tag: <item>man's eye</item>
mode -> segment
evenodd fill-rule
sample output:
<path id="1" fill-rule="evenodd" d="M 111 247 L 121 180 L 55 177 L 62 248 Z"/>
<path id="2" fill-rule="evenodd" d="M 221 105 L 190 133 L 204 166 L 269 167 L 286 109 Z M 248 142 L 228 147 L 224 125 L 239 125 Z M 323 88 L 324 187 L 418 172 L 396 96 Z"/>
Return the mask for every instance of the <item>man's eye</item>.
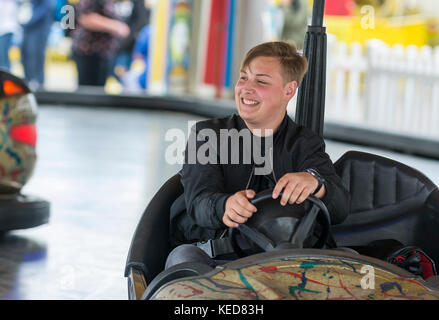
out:
<path id="1" fill-rule="evenodd" d="M 239 79 L 244 81 L 248 79 L 245 77 L 239 77 L 241 78 Z"/>
<path id="2" fill-rule="evenodd" d="M 262 84 L 266 84 L 268 83 L 260 80 L 259 79 L 258 83 Z"/>

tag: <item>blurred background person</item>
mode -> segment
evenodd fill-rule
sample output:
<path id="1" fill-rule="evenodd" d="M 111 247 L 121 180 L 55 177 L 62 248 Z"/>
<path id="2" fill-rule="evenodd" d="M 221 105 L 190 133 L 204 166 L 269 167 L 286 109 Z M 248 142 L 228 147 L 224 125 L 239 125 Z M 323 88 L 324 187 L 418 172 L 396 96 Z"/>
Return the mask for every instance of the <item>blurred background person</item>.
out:
<path id="1" fill-rule="evenodd" d="M 148 70 L 148 55 L 150 42 L 150 38 L 151 28 L 149 24 L 142 28 L 137 38 L 133 49 L 132 54 L 133 61 L 130 69 L 121 77 L 121 81 L 125 92 L 138 93 L 146 90 L 147 86 Z"/>
<path id="2" fill-rule="evenodd" d="M 281 10 L 283 11 L 284 15 L 284 23 L 282 31 L 281 40 L 291 40 L 295 42 L 298 49 L 303 49 L 305 35 L 307 30 L 309 9 L 307 0 L 282 0 Z"/>
<path id="3" fill-rule="evenodd" d="M 122 39 L 119 45 L 115 56 L 111 64 L 111 74 L 114 75 L 119 82 L 123 76 L 129 69 L 133 60 L 132 57 L 133 49 L 137 38 L 140 32 L 145 25 L 149 24 L 150 14 L 150 9 L 145 6 L 145 0 L 119 0 L 115 2 L 116 14 L 130 27 L 130 34 L 126 38 Z"/>
<path id="4" fill-rule="evenodd" d="M 2 68 L 9 71 L 10 69 L 9 51 L 11 47 L 13 39 L 13 35 L 17 32 L 18 28 L 19 28 L 17 20 L 17 11 L 18 5 L 16 0 L 2 0 L 1 4 L 0 17 L 0 68 Z"/>
<path id="5" fill-rule="evenodd" d="M 20 22 L 23 28 L 23 35 L 21 49 L 21 55 L 25 78 L 28 82 L 31 89 L 36 90 L 44 85 L 44 76 L 45 56 L 47 42 L 54 19 L 55 5 L 55 0 L 30 0 L 32 1 L 23 2 L 21 10 L 24 11 Z"/>
<path id="6" fill-rule="evenodd" d="M 73 42 L 73 58 L 76 63 L 78 75 L 78 82 L 79 86 L 104 86 L 109 72 L 110 64 L 110 60 L 114 55 L 120 40 L 129 36 L 130 32 L 128 25 L 119 20 L 115 11 L 114 1 L 110 0 L 80 0 L 76 6 L 76 29 L 72 31 L 71 35 Z"/>

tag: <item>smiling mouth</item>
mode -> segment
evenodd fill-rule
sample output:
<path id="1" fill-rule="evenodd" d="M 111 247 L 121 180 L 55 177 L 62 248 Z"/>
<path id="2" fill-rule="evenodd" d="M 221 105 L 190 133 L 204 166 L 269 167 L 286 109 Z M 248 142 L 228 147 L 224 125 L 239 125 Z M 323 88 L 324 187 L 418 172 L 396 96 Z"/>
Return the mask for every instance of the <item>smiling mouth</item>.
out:
<path id="1" fill-rule="evenodd" d="M 249 99 L 241 98 L 241 102 L 243 105 L 253 107 L 259 104 L 259 102 L 254 100 Z"/>

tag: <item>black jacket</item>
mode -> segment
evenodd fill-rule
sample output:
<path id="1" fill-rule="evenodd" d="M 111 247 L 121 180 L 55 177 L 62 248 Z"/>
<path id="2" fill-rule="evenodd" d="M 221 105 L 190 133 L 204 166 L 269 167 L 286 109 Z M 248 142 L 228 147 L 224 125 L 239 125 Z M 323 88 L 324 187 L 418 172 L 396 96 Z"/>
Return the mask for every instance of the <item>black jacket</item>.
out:
<path id="1" fill-rule="evenodd" d="M 216 142 L 217 150 L 214 156 L 218 159 L 217 164 L 202 164 L 198 161 L 190 165 L 187 145 L 185 155 L 185 163 L 180 173 L 184 192 L 174 203 L 171 208 L 170 231 L 173 245 L 217 238 L 226 228 L 222 221 L 227 198 L 238 191 L 252 188 L 256 193 L 275 186 L 276 181 L 287 173 L 304 171 L 309 168 L 314 168 L 325 178 L 326 196 L 322 199 L 331 215 L 332 224 L 341 223 L 347 216 L 350 203 L 350 196 L 334 169 L 333 164 L 326 152 L 323 139 L 305 127 L 298 125 L 286 115 L 281 125 L 273 137 L 273 156 L 271 160 L 274 168 L 273 173 L 266 176 L 254 176 L 249 183 L 255 164 L 253 157 L 251 163 L 243 164 L 245 159 L 241 156 L 238 164 L 230 164 L 230 149 L 236 146 L 229 143 L 228 164 L 221 164 L 220 157 L 219 139 Z M 213 129 L 220 138 L 220 129 L 247 129 L 246 124 L 239 116 L 234 115 L 227 118 L 209 120 L 198 122 L 192 130 L 190 139 L 194 139 L 202 129 Z M 200 150 L 201 146 L 210 139 L 196 142 L 196 151 Z M 242 153 L 245 146 L 240 142 L 239 147 Z"/>

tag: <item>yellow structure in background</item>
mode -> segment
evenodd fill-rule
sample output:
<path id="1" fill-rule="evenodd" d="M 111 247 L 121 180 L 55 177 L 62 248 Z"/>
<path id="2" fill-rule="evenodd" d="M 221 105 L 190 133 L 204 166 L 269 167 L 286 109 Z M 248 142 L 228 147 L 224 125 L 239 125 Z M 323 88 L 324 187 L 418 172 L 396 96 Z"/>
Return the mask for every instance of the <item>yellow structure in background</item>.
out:
<path id="1" fill-rule="evenodd" d="M 366 23 L 363 17 L 326 16 L 325 21 L 327 28 L 327 32 L 336 36 L 338 40 L 348 43 L 357 42 L 364 44 L 368 39 L 379 39 L 390 45 L 401 44 L 406 46 L 412 44 L 419 46 L 423 46 L 429 44 L 428 27 L 428 20 L 423 16 L 418 15 L 414 16 L 410 16 L 394 18 L 375 18 L 372 24 Z"/>
<path id="2" fill-rule="evenodd" d="M 165 78 L 166 66 L 167 61 L 165 51 L 166 53 L 169 22 L 169 13 L 171 9 L 171 4 L 170 0 L 157 0 L 156 4 L 152 12 L 152 27 L 150 45 L 150 71 L 148 85 L 148 89 L 155 93 L 160 93 L 165 92 L 166 88 Z"/>
<path id="3" fill-rule="evenodd" d="M 338 40 L 348 43 L 359 42 L 363 44 L 370 39 L 378 39 L 390 45 L 399 44 L 406 46 L 411 44 L 418 46 L 430 45 L 434 46 L 439 44 L 439 23 L 437 19 L 431 17 L 421 13 L 419 5 L 412 1 L 404 0 L 354 0 L 353 16 L 345 16 L 325 15 L 325 24 L 327 27 L 327 32 L 336 36 Z M 313 0 L 308 0 L 310 10 L 313 4 Z"/>

